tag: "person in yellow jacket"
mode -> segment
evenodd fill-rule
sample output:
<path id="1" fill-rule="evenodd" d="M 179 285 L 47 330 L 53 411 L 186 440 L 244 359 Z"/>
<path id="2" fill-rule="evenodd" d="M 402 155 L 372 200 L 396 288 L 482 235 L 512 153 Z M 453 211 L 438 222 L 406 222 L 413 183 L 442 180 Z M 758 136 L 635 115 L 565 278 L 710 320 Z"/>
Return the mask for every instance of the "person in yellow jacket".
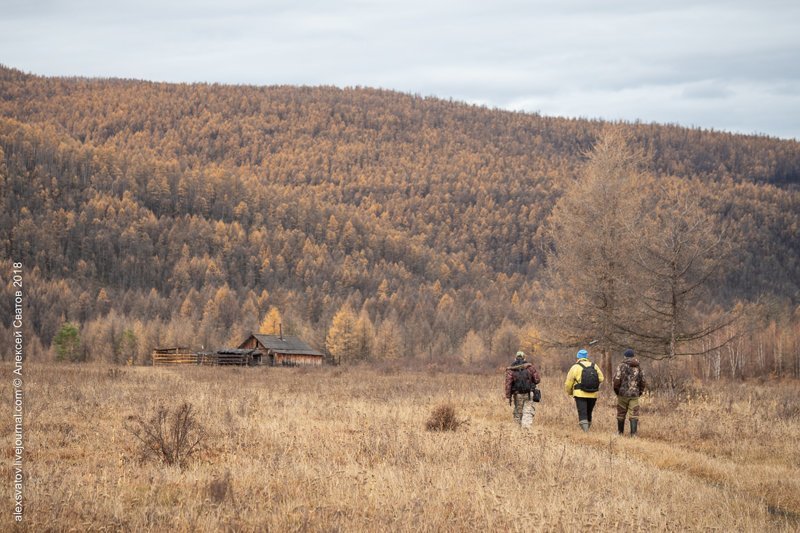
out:
<path id="1" fill-rule="evenodd" d="M 588 352 L 583 349 L 577 352 L 577 361 L 569 370 L 565 383 L 565 391 L 575 399 L 579 421 L 579 425 L 584 432 L 588 431 L 591 425 L 593 411 L 598 395 L 600 384 L 604 381 L 604 377 L 599 367 L 588 359 Z"/>

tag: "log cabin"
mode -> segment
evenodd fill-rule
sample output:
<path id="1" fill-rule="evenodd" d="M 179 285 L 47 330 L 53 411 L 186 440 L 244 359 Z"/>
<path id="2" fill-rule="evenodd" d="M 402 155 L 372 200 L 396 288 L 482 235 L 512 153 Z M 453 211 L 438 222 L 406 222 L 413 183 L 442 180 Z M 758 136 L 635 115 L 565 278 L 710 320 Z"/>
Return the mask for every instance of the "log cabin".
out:
<path id="1" fill-rule="evenodd" d="M 259 364 L 273 366 L 303 366 L 307 365 L 316 366 L 322 365 L 324 361 L 324 354 L 312 348 L 299 337 L 279 334 L 280 335 L 252 334 L 237 348 L 253 351 L 254 364 Z"/>

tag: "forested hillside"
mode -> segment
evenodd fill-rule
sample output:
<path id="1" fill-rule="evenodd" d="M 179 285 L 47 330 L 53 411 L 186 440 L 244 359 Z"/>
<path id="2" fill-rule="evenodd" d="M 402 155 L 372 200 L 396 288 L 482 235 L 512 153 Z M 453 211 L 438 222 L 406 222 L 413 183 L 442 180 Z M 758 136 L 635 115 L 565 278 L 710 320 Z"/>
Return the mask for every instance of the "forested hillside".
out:
<path id="1" fill-rule="evenodd" d="M 0 67 L 0 254 L 4 279 L 12 261 L 24 263 L 28 346 L 32 356 L 50 357 L 50 344 L 64 321 L 79 324 L 82 341 L 79 358 L 110 360 L 142 359 L 154 345 L 218 346 L 235 344 L 256 329 L 271 306 L 279 309 L 285 329 L 299 333 L 321 349 L 335 313 L 349 308 L 367 342 L 363 356 L 450 360 L 467 352 L 505 358 L 526 324 L 539 294 L 547 241 L 544 236 L 547 218 L 604 126 L 603 122 L 550 118 L 366 88 L 278 87 L 167 84 L 111 79 L 43 78 Z M 800 298 L 800 146 L 798 142 L 646 124 L 621 125 L 652 156 L 652 174 L 682 178 L 707 207 L 730 223 L 738 263 L 716 293 L 721 303 L 769 300 L 772 324 L 788 322 Z M 13 302 L 5 286 L 0 315 L 11 316 Z"/>

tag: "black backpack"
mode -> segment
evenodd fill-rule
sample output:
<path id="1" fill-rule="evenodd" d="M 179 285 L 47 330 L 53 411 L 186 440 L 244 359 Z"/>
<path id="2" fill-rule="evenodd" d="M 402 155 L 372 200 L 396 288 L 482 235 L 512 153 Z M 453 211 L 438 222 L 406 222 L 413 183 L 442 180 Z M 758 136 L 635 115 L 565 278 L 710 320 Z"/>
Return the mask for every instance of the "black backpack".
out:
<path id="1" fill-rule="evenodd" d="M 600 386 L 600 382 L 598 372 L 595 363 L 592 362 L 588 367 L 578 363 L 582 368 L 580 383 L 575 385 L 575 389 L 581 390 L 585 392 L 597 392 Z"/>
<path id="2" fill-rule="evenodd" d="M 512 370 L 513 381 L 512 382 L 512 392 L 517 393 L 528 393 L 536 387 L 526 366 L 522 368 L 517 368 Z"/>

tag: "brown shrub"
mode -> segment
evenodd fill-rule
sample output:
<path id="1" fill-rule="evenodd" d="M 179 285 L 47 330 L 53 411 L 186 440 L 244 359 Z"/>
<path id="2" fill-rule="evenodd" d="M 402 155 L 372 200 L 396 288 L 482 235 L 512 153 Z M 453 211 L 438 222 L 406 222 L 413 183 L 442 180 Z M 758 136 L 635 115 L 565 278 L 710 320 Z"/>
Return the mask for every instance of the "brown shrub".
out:
<path id="1" fill-rule="evenodd" d="M 109 379 L 115 380 L 123 378 L 125 376 L 125 372 L 121 369 L 119 368 L 113 367 L 108 369 L 107 374 Z"/>
<path id="2" fill-rule="evenodd" d="M 445 404 L 435 407 L 426 423 L 426 429 L 429 431 L 455 431 L 460 427 L 466 424 L 467 420 L 458 418 L 454 407 L 450 404 Z"/>
<path id="3" fill-rule="evenodd" d="M 210 501 L 216 504 L 220 504 L 228 497 L 233 497 L 233 489 L 232 487 L 230 471 L 226 470 L 224 476 L 212 479 L 207 485 L 206 490 L 207 495 Z"/>

